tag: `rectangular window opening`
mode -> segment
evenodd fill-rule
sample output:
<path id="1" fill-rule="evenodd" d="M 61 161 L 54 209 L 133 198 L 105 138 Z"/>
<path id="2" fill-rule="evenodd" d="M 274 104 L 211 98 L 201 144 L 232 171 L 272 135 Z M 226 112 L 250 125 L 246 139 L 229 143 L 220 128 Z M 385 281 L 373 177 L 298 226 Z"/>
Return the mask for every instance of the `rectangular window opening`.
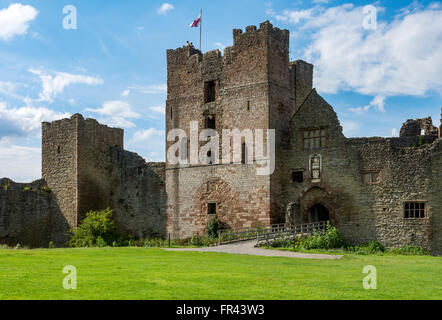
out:
<path id="1" fill-rule="evenodd" d="M 380 182 L 380 172 L 378 171 L 363 171 L 361 175 L 362 175 L 362 182 L 365 184 L 376 184 Z"/>
<path id="2" fill-rule="evenodd" d="M 304 172 L 302 171 L 296 171 L 292 172 L 292 182 L 295 183 L 303 183 L 303 178 Z"/>
<path id="3" fill-rule="evenodd" d="M 216 215 L 217 211 L 217 204 L 215 203 L 208 203 L 208 215 Z"/>
<path id="4" fill-rule="evenodd" d="M 204 89 L 204 102 L 207 103 L 215 102 L 216 96 L 216 82 L 214 79 L 213 81 L 209 81 L 205 82 Z"/>
<path id="5" fill-rule="evenodd" d="M 327 128 L 320 128 L 318 129 L 304 129 L 303 132 L 303 136 L 304 144 L 303 142 L 304 150 L 312 149 L 316 149 L 323 148 L 327 147 Z"/>
<path id="6" fill-rule="evenodd" d="M 425 218 L 426 213 L 425 212 L 425 203 L 423 202 L 406 202 L 404 205 L 404 217 L 407 219 L 420 219 Z"/>
<path id="7" fill-rule="evenodd" d="M 211 129 L 216 130 L 216 119 L 215 115 L 210 115 L 206 117 L 206 129 Z"/>

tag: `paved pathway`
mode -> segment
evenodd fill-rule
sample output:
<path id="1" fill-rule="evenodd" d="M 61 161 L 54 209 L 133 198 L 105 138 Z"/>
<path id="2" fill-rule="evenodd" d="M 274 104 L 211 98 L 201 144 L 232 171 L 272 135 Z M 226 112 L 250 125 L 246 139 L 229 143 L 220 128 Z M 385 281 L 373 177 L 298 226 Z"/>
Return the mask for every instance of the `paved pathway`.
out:
<path id="1" fill-rule="evenodd" d="M 245 242 L 240 242 L 213 247 L 197 248 L 171 249 L 167 248 L 166 251 L 184 251 L 207 252 L 213 252 L 235 254 L 240 254 L 261 256 L 284 257 L 298 258 L 313 259 L 327 259 L 332 260 L 337 259 L 341 259 L 343 255 L 314 254 L 310 254 L 287 251 L 274 250 L 259 248 L 255 248 L 256 241 L 243 241 Z"/>

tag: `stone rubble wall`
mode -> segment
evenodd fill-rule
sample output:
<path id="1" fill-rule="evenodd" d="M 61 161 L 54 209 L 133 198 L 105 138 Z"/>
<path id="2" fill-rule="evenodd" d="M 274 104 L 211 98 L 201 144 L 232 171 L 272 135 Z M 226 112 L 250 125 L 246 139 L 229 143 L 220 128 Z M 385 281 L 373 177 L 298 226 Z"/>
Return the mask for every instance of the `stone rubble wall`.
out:
<path id="1" fill-rule="evenodd" d="M 285 172 L 284 204 L 291 212 L 287 215 L 296 222 L 306 222 L 309 208 L 316 203 L 322 204 L 329 209 L 331 221 L 343 232 L 344 236 L 350 243 L 357 244 L 377 240 L 387 247 L 392 248 L 408 245 L 425 247 L 435 254 L 441 254 L 440 244 L 441 216 L 442 216 L 440 179 L 442 170 L 440 145 L 441 140 L 434 136 L 408 136 L 397 138 L 345 138 L 335 112 L 314 90 L 292 119 L 292 128 L 290 146 L 286 154 L 285 168 L 280 172 Z M 302 129 L 327 127 L 328 135 L 328 147 L 303 151 L 302 142 Z M 427 216 L 423 219 L 406 219 L 404 215 L 404 205 L 405 201 L 425 201 Z M 321 182 L 313 182 L 310 177 L 309 160 L 314 153 L 321 156 L 322 163 Z M 363 172 L 379 172 L 379 179 L 377 183 L 363 183 Z M 292 183 L 290 171 L 304 171 L 305 183 Z"/>
<path id="2" fill-rule="evenodd" d="M 44 180 L 40 180 L 30 183 L 16 183 L 6 178 L 0 180 L 0 244 L 6 244 L 12 246 L 19 244 L 33 248 L 40 247 L 47 247 L 51 241 L 57 246 L 61 246 L 65 245 L 65 236 L 64 232 L 68 229 L 68 224 L 65 218 L 61 212 L 54 194 L 47 186 Z"/>

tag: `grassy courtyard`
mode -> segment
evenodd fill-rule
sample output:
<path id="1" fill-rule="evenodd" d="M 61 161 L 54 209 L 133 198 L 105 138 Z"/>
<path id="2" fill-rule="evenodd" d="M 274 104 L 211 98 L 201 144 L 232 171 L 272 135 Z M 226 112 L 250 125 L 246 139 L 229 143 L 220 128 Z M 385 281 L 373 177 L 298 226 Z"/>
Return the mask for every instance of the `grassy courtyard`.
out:
<path id="1" fill-rule="evenodd" d="M 160 249 L 136 248 L 93 248 L 89 249 L 17 250 L 0 250 L 0 299 L 169 299 L 359 299 L 442 299 L 442 258 L 429 256 L 347 255 L 340 260 L 313 260 L 191 252 L 167 252 Z M 377 269 L 377 290 L 363 290 L 362 280 L 366 275 L 361 272 L 365 265 L 374 265 Z M 64 290 L 62 284 L 65 275 L 62 271 L 65 265 L 74 265 L 77 270 L 77 290 Z"/>

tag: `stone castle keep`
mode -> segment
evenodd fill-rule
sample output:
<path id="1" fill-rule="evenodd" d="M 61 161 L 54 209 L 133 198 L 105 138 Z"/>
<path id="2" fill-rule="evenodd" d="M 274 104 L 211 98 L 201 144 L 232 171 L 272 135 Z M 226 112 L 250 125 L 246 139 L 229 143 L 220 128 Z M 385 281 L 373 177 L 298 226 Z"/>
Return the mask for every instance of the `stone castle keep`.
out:
<path id="1" fill-rule="evenodd" d="M 242 161 L 226 164 L 190 165 L 163 163 L 148 163 L 136 154 L 123 149 L 123 130 L 111 128 L 77 114 L 70 118 L 42 124 L 42 179 L 29 184 L 19 184 L 7 179 L 0 180 L 0 243 L 47 246 L 50 241 L 62 245 L 66 240 L 67 230 L 78 225 L 88 210 L 114 208 L 116 222 L 120 230 L 142 238 L 169 235 L 173 238 L 185 238 L 204 233 L 209 219 L 215 215 L 230 228 L 251 227 L 285 222 L 296 224 L 328 220 L 340 230 L 349 242 L 356 244 L 377 240 L 387 247 L 409 245 L 425 247 L 435 254 L 442 254 L 442 128 L 433 127 L 431 118 L 406 120 L 398 138 L 345 138 L 335 111 L 313 88 L 313 65 L 301 60 L 289 62 L 289 31 L 275 28 L 267 21 L 258 27 L 253 26 L 233 31 L 233 46 L 226 48 L 223 56 L 219 50 L 203 53 L 189 46 L 167 51 L 168 93 L 166 108 L 166 131 L 181 129 L 190 137 L 189 123 L 197 120 L 199 131 L 209 128 L 217 131 L 220 137 L 223 129 L 275 129 L 275 172 L 271 175 L 256 175 L 258 164 L 254 155 L 247 154 L 249 141 L 242 140 Z M 177 142 L 166 142 L 166 149 Z M 190 145 L 186 137 L 184 146 Z"/>

